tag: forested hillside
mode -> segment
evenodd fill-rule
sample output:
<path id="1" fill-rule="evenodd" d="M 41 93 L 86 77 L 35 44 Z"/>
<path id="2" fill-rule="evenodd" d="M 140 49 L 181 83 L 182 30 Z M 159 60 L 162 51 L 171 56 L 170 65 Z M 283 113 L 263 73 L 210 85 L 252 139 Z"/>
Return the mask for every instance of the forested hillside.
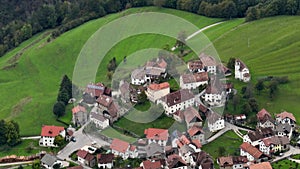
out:
<path id="1" fill-rule="evenodd" d="M 286 14 L 291 15 L 299 14 L 300 0 L 37 0 L 0 0 L 0 57 L 9 50 L 17 46 L 25 40 L 33 36 L 33 35 L 46 29 L 56 28 L 52 33 L 52 39 L 60 35 L 60 34 L 73 28 L 89 20 L 101 17 L 107 14 L 116 12 L 133 7 L 149 6 L 153 5 L 188 11 L 191 12 L 211 17 L 225 18 L 246 17 L 246 21 L 250 21 L 265 17 L 277 15 L 282 15 Z"/>

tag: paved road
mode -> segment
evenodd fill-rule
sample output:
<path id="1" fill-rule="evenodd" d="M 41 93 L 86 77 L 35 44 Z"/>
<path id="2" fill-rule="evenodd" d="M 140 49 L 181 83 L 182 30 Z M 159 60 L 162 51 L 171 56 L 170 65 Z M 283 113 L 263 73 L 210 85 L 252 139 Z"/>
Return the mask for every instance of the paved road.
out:
<path id="1" fill-rule="evenodd" d="M 29 137 L 21 137 L 22 140 L 26 140 L 31 139 L 32 140 L 36 140 L 41 138 L 41 136 L 31 136 Z"/>
<path id="2" fill-rule="evenodd" d="M 290 157 L 291 155 L 300 154 L 300 149 L 298 148 L 296 148 L 292 146 L 290 146 L 290 150 L 284 153 L 284 155 L 280 157 L 276 157 L 271 163 L 282 160 L 283 159 Z"/>
<path id="3" fill-rule="evenodd" d="M 198 34 L 204 31 L 205 30 L 220 24 L 225 23 L 223 22 L 217 22 L 219 23 L 212 24 L 205 27 L 197 31 L 191 35 L 186 38 L 186 41 L 192 38 Z"/>
<path id="4" fill-rule="evenodd" d="M 101 146 L 108 145 L 110 144 L 97 137 L 94 137 L 89 135 L 82 132 L 84 127 L 90 122 L 87 123 L 73 134 L 76 140 L 76 142 L 70 142 L 59 152 L 58 153 L 57 157 L 60 159 L 64 160 L 68 158 L 71 153 L 81 148 L 86 145 L 90 145 L 94 142 Z"/>
<path id="5" fill-rule="evenodd" d="M 13 165 L 17 166 L 27 164 L 33 163 L 33 161 L 28 161 L 24 162 L 20 162 L 8 163 L 0 163 L 0 168 L 7 166 L 13 166 Z"/>

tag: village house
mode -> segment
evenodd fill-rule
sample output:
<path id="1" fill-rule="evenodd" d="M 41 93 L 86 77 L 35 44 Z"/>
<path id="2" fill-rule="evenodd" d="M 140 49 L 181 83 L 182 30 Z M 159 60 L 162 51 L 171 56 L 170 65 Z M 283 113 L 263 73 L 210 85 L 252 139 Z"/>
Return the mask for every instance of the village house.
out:
<path id="1" fill-rule="evenodd" d="M 167 160 L 167 164 L 168 168 L 173 169 L 188 169 L 188 165 L 187 164 L 180 156 L 176 154 L 171 154 L 173 155 L 168 156 Z"/>
<path id="2" fill-rule="evenodd" d="M 167 62 L 162 58 L 158 58 L 154 61 L 148 61 L 145 65 L 145 81 L 148 82 L 152 82 L 157 79 L 161 77 L 164 78 L 166 77 L 167 73 L 166 74 Z"/>
<path id="3" fill-rule="evenodd" d="M 280 124 L 286 124 L 286 123 L 292 126 L 293 127 L 294 127 L 296 123 L 296 119 L 293 114 L 286 111 L 285 111 L 281 113 L 276 115 L 276 121 Z"/>
<path id="4" fill-rule="evenodd" d="M 235 79 L 241 80 L 241 81 L 245 82 L 249 82 L 251 77 L 249 71 L 249 70 L 245 64 L 239 59 L 236 59 L 235 62 Z"/>
<path id="5" fill-rule="evenodd" d="M 111 149 L 113 154 L 116 156 L 119 156 L 123 158 L 123 159 L 127 159 L 129 156 L 129 150 L 130 144 L 127 142 L 117 139 L 113 139 L 113 140 L 110 146 Z"/>
<path id="6" fill-rule="evenodd" d="M 109 119 L 104 117 L 102 114 L 95 112 L 91 112 L 90 116 L 90 120 L 95 124 L 97 128 L 103 129 L 109 126 Z"/>
<path id="7" fill-rule="evenodd" d="M 146 158 L 151 159 L 160 159 L 164 157 L 165 157 L 165 151 L 164 147 L 154 142 L 153 142 L 149 144 L 145 147 L 144 151 L 145 155 Z"/>
<path id="8" fill-rule="evenodd" d="M 72 121 L 75 126 L 81 126 L 85 124 L 87 122 L 88 118 L 88 114 L 86 108 L 82 106 L 78 105 L 72 109 Z"/>
<path id="9" fill-rule="evenodd" d="M 170 93 L 170 86 L 168 82 L 164 82 L 164 83 L 157 84 L 153 83 L 151 84 L 147 87 L 147 91 L 145 92 L 149 100 L 153 102 L 154 103 L 156 103 L 157 100 L 160 99 Z"/>
<path id="10" fill-rule="evenodd" d="M 188 107 L 193 106 L 195 102 L 195 98 L 193 94 L 187 89 L 183 89 L 170 93 L 159 100 L 158 99 L 158 104 L 161 103 L 167 115 L 171 115 L 175 113 L 177 111 L 186 109 Z"/>
<path id="11" fill-rule="evenodd" d="M 217 159 L 217 163 L 218 163 L 221 169 L 246 169 L 245 165 L 247 164 L 248 160 L 246 157 L 242 156 L 230 156 L 226 157 L 220 157 Z"/>
<path id="12" fill-rule="evenodd" d="M 240 155 L 242 156 L 246 156 L 249 161 L 256 161 L 266 158 L 268 158 L 268 156 L 267 156 L 257 148 L 250 144 L 246 142 L 245 142 L 240 145 Z"/>
<path id="13" fill-rule="evenodd" d="M 199 55 L 199 57 L 203 65 L 205 70 L 207 70 L 205 71 L 214 75 L 217 73 L 217 68 L 218 64 L 214 57 L 207 55 L 203 53 Z"/>
<path id="14" fill-rule="evenodd" d="M 187 127 L 187 129 L 191 128 L 193 126 L 202 126 L 202 123 L 203 121 L 199 113 L 195 108 L 191 106 L 192 107 L 189 107 L 182 111 L 184 112 L 182 113 L 184 117 Z"/>
<path id="15" fill-rule="evenodd" d="M 207 117 L 206 119 L 208 122 L 208 127 L 210 132 L 215 132 L 224 128 L 225 126 L 225 121 L 223 117 L 217 113 L 213 112 L 214 111 L 210 111 L 207 113 Z"/>
<path id="16" fill-rule="evenodd" d="M 54 167 L 58 165 L 59 166 L 61 166 L 62 161 L 58 160 L 58 158 L 56 156 L 48 154 L 45 154 L 41 160 L 41 166 L 42 166 L 47 169 L 54 169 Z"/>
<path id="17" fill-rule="evenodd" d="M 147 140 L 148 138 L 148 144 L 155 143 L 156 143 L 162 146 L 166 146 L 169 136 L 168 130 L 164 129 L 150 128 L 146 129 L 145 128 L 144 135 L 145 133 Z"/>
<path id="18" fill-rule="evenodd" d="M 140 167 L 142 167 L 142 169 L 163 169 L 164 167 L 161 161 L 159 160 L 154 161 L 156 160 L 146 160 L 144 161 L 140 164 Z"/>
<path id="19" fill-rule="evenodd" d="M 93 84 L 95 83 L 90 83 L 87 85 L 85 90 L 84 93 L 86 93 L 92 96 L 93 97 L 97 98 L 101 95 L 111 96 L 111 92 L 112 92 L 110 88 L 106 87 L 104 84 L 99 82 L 100 83 Z"/>
<path id="20" fill-rule="evenodd" d="M 192 168 L 199 167 L 199 169 L 214 169 L 214 162 L 211 156 L 205 152 L 204 151 L 200 151 L 200 152 L 193 153 L 190 157 L 190 165 Z"/>
<path id="21" fill-rule="evenodd" d="M 253 146 L 258 147 L 260 145 L 263 138 L 270 137 L 275 135 L 275 132 L 271 129 L 273 128 L 259 128 L 255 131 L 251 131 L 247 133 L 247 134 L 243 136 L 243 142 L 246 142 L 252 145 Z"/>
<path id="22" fill-rule="evenodd" d="M 180 88 L 183 89 L 195 89 L 206 84 L 208 84 L 209 77 L 207 72 L 199 72 L 201 73 L 189 74 L 184 74 L 180 76 Z"/>
<path id="23" fill-rule="evenodd" d="M 97 164 L 98 168 L 107 169 L 112 169 L 114 165 L 113 166 L 114 154 L 97 154 Z"/>
<path id="24" fill-rule="evenodd" d="M 202 60 L 192 60 L 194 61 L 189 61 L 187 65 L 190 72 L 192 73 L 205 72 L 204 66 L 203 65 L 201 61 Z"/>
<path id="25" fill-rule="evenodd" d="M 136 146 L 132 145 L 131 145 L 127 142 L 117 139 L 113 139 L 113 140 L 110 146 L 111 149 L 113 154 L 116 156 L 119 156 L 123 158 L 124 159 L 130 158 L 134 158 L 138 157 L 138 151 Z"/>
<path id="26" fill-rule="evenodd" d="M 256 116 L 257 116 L 257 120 L 258 122 L 257 126 L 262 128 L 266 128 L 271 127 L 269 128 L 275 129 L 275 121 L 272 117 L 270 113 L 265 109 L 264 108 L 258 112 Z"/>
<path id="27" fill-rule="evenodd" d="M 65 128 L 60 126 L 50 126 L 44 125 L 42 126 L 41 137 L 39 141 L 39 145 L 41 146 L 48 147 L 56 147 L 55 143 L 54 145 L 54 140 L 56 136 L 61 135 L 64 139 L 66 135 L 66 133 Z"/>
<path id="28" fill-rule="evenodd" d="M 205 137 L 204 132 L 200 126 L 191 126 L 193 127 L 189 128 L 187 132 L 191 138 L 191 139 L 195 140 L 199 140 L 201 142 L 199 143 L 204 143 L 205 141 Z"/>
<path id="29" fill-rule="evenodd" d="M 262 139 L 262 142 L 261 142 L 259 147 L 260 151 L 268 155 L 269 155 L 273 153 L 284 151 L 288 149 L 289 147 L 289 143 L 290 143 L 288 138 L 284 136 L 285 137 L 273 136 L 271 137 L 270 137 Z"/>
<path id="30" fill-rule="evenodd" d="M 141 85 L 145 83 L 146 81 L 145 79 L 146 73 L 144 69 L 144 67 L 140 68 L 138 68 L 132 71 L 131 76 L 131 84 L 136 85 Z"/>
<path id="31" fill-rule="evenodd" d="M 249 169 L 272 169 L 272 167 L 270 163 L 271 162 L 264 162 L 260 163 L 252 164 L 249 166 Z"/>
<path id="32" fill-rule="evenodd" d="M 289 138 L 289 140 L 291 140 L 293 131 L 292 126 L 291 126 L 287 123 L 284 124 L 280 123 L 276 125 L 275 129 L 275 133 L 277 133 L 274 135 L 281 137 L 285 136 Z"/>
<path id="33" fill-rule="evenodd" d="M 97 98 L 96 102 L 97 101 L 99 108 L 103 110 L 102 112 L 104 117 L 108 118 L 110 120 L 110 124 L 111 123 L 117 120 L 119 116 L 118 111 L 118 106 L 113 100 L 111 97 L 105 95 L 101 95 Z"/>
<path id="34" fill-rule="evenodd" d="M 78 162 L 83 165 L 89 166 L 90 167 L 94 167 L 96 164 L 96 158 L 91 154 L 87 151 L 83 150 L 78 150 L 78 152 L 76 154 L 78 158 Z"/>
<path id="35" fill-rule="evenodd" d="M 209 82 L 207 87 L 206 87 L 204 95 L 202 95 L 202 97 L 206 103 L 207 103 L 211 106 L 220 106 L 225 104 L 226 98 L 226 91 L 223 84 L 222 85 L 220 81 L 217 76 L 213 76 L 210 78 L 210 82 Z"/>

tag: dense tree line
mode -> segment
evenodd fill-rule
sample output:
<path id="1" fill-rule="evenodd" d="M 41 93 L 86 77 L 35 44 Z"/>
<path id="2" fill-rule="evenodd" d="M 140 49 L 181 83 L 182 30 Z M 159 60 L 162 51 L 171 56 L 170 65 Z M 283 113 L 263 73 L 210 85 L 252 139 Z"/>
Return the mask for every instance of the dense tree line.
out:
<path id="1" fill-rule="evenodd" d="M 11 121 L 0 120 L 0 146 L 5 145 L 13 146 L 21 142 L 21 138 L 19 132 L 20 132 L 18 123 L 17 123 L 14 121 L 13 120 Z"/>
<path id="2" fill-rule="evenodd" d="M 89 20 L 104 16 L 110 13 L 114 13 L 126 9 L 133 7 L 149 6 L 153 5 L 157 6 L 183 10 L 211 17 L 229 18 L 240 17 L 246 17 L 247 22 L 264 17 L 286 14 L 291 15 L 299 14 L 300 0 L 44 0 L 40 1 L 32 0 L 25 0 L 21 1 L 17 0 L 0 0 L 0 56 L 9 50 L 17 46 L 22 42 L 37 33 L 50 28 L 56 28 L 52 34 L 52 39 L 67 31 Z"/>

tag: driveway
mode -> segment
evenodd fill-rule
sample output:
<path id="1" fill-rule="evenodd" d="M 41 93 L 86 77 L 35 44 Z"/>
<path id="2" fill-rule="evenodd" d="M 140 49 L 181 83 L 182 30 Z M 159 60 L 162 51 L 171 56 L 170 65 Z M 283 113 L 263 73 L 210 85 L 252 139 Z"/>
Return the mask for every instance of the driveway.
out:
<path id="1" fill-rule="evenodd" d="M 280 157 L 276 157 L 271 163 L 282 160 L 283 159 L 290 157 L 292 155 L 300 154 L 300 149 L 298 148 L 296 148 L 292 146 L 290 146 L 290 150 L 284 153 L 284 155 Z"/>
<path id="2" fill-rule="evenodd" d="M 89 123 L 89 122 L 85 124 L 85 125 L 75 132 L 74 132 L 73 136 L 75 137 L 76 141 L 77 142 L 72 142 L 72 141 L 67 144 L 60 152 L 59 150 L 57 157 L 60 159 L 64 160 L 68 158 L 73 152 L 81 148 L 86 145 L 90 145 L 94 142 L 95 142 L 100 146 L 108 145 L 110 144 L 97 137 L 92 136 L 84 133 L 82 132 L 84 127 Z"/>

